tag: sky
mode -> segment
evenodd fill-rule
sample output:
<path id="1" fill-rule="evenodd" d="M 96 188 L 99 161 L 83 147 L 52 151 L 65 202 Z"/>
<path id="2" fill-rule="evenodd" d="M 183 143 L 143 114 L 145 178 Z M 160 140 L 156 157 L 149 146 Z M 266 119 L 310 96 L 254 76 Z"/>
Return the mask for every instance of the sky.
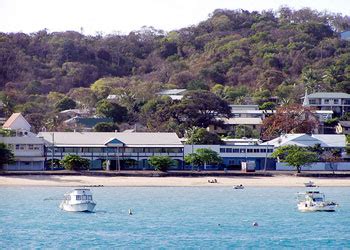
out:
<path id="1" fill-rule="evenodd" d="M 294 9 L 299 9 L 304 7 L 308 7 L 321 11 L 325 11 L 344 14 L 350 16 L 350 0 L 291 0 L 287 1 L 283 0 L 0 0 L 0 32 L 20 32 L 31 33 L 47 28 L 50 32 L 59 31 L 74 30 L 86 34 L 93 35 L 97 33 L 107 34 L 116 33 L 127 34 L 131 31 L 138 30 L 143 26 L 149 26 L 166 31 L 182 28 L 197 24 L 207 19 L 209 14 L 216 9 L 243 9 L 251 11 L 256 10 L 258 11 L 271 9 L 276 10 L 282 6 L 287 6 Z"/>

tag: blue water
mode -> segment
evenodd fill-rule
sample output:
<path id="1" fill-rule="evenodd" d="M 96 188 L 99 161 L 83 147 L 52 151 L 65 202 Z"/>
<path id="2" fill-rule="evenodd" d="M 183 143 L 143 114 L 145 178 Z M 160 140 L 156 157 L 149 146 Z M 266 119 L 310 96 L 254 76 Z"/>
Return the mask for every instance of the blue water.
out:
<path id="1" fill-rule="evenodd" d="M 328 198 L 341 204 L 338 211 L 333 213 L 299 213 L 296 208 L 296 193 L 304 188 L 248 188 L 239 191 L 228 187 L 223 188 L 215 187 L 182 188 L 178 187 L 146 187 L 92 188 L 97 205 L 95 213 L 71 213 L 58 210 L 59 201 L 46 199 L 61 197 L 70 188 L 34 187 L 8 187 L 0 189 L 0 249 L 34 248 L 38 249 L 89 248 L 109 249 L 114 248 L 142 249 L 147 248 L 195 249 L 202 248 L 290 248 L 343 248 L 350 247 L 350 188 L 321 188 Z M 134 211 L 132 216 L 127 215 L 130 207 Z M 251 226 L 254 221 L 258 222 L 258 227 Z"/>

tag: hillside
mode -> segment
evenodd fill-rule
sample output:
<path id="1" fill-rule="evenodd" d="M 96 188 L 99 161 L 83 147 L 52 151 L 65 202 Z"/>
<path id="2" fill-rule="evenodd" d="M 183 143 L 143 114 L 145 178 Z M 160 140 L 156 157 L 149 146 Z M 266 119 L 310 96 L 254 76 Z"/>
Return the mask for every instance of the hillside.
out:
<path id="1" fill-rule="evenodd" d="M 0 33 L 0 76 L 1 98 L 5 105 L 5 110 L 8 114 L 14 111 L 22 112 L 34 125 L 37 131 L 41 128 L 58 129 L 58 102 L 64 98 L 74 100 L 77 106 L 90 109 L 110 94 L 120 94 L 119 105 L 128 109 L 128 116 L 122 121 L 128 125 L 139 121 L 150 129 L 171 130 L 172 125 L 151 127 L 142 112 L 159 111 L 159 105 L 165 107 L 171 104 L 154 100 L 155 94 L 160 88 L 186 88 L 190 90 L 204 89 L 209 90 L 229 103 L 262 103 L 272 96 L 277 96 L 282 103 L 298 102 L 306 87 L 310 92 L 319 90 L 350 92 L 350 42 L 340 40 L 339 32 L 350 29 L 350 18 L 337 14 L 321 13 L 309 9 L 293 10 L 283 7 L 277 12 L 266 11 L 261 13 L 241 10 L 215 10 L 208 19 L 196 25 L 167 33 L 147 27 L 124 36 L 119 34 L 88 36 L 73 31 L 49 33 L 46 29 L 33 34 L 15 33 Z M 168 119 L 168 123 L 174 122 L 174 117 Z M 150 100 L 154 102 L 151 109 Z"/>

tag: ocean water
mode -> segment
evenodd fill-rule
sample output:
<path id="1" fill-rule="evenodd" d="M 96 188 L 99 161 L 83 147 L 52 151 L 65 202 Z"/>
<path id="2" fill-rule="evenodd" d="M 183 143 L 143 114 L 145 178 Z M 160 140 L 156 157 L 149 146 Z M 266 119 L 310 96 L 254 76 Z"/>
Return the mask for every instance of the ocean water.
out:
<path id="1" fill-rule="evenodd" d="M 235 190 L 229 187 L 113 187 L 92 188 L 97 207 L 95 213 L 75 213 L 62 211 L 58 208 L 60 200 L 56 200 L 71 188 L 35 187 L 0 187 L 0 249 L 16 249 L 20 248 L 31 249 L 83 249 L 87 248 L 102 249 L 148 249 L 208 249 L 257 248 L 308 248 L 337 249 L 350 248 L 350 188 L 321 188 L 327 198 L 340 204 L 337 212 L 301 213 L 296 210 L 296 193 L 305 188 L 257 188 L 249 187 L 243 190 Z M 129 208 L 133 210 L 133 215 L 128 215 Z M 257 222 L 259 226 L 253 227 L 252 222 Z"/>

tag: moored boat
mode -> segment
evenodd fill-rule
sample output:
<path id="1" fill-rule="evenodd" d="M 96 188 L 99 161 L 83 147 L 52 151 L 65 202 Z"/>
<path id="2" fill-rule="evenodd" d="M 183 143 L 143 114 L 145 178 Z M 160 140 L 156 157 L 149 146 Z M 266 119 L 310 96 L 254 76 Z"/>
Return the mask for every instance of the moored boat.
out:
<path id="1" fill-rule="evenodd" d="M 232 188 L 237 189 L 244 189 L 244 187 L 241 183 L 240 185 L 236 185 Z"/>
<path id="2" fill-rule="evenodd" d="M 92 212 L 96 205 L 96 204 L 93 200 L 92 196 L 92 192 L 89 189 L 83 188 L 79 189 L 74 189 L 74 190 L 70 192 L 65 194 L 63 199 L 59 207 L 63 210 L 73 212 Z"/>
<path id="3" fill-rule="evenodd" d="M 305 187 L 316 187 L 315 183 L 311 181 L 310 181 L 306 183 L 304 183 Z"/>
<path id="4" fill-rule="evenodd" d="M 325 195 L 322 193 L 318 191 L 308 191 L 304 193 L 299 193 L 298 196 L 299 201 L 297 205 L 299 211 L 304 212 L 314 212 L 319 211 L 334 212 L 338 204 L 332 201 L 326 201 L 325 199 Z"/>

